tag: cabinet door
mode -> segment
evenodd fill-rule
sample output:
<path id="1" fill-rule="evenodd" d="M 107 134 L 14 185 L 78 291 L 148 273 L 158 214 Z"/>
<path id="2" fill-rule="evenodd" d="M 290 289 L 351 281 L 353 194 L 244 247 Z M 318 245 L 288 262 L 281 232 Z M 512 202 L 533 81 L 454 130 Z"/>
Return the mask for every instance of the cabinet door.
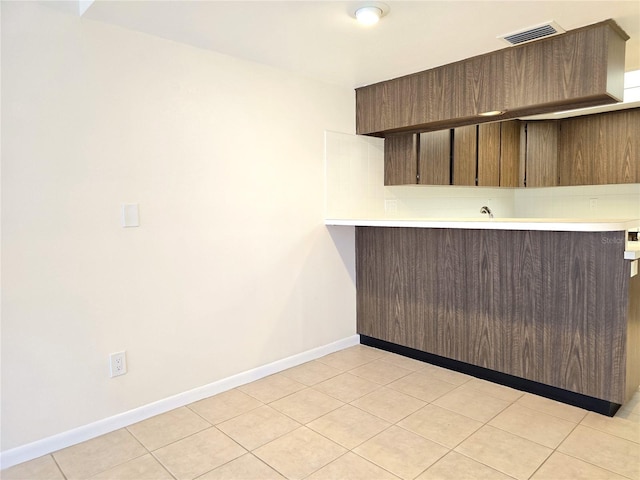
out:
<path id="1" fill-rule="evenodd" d="M 598 114 L 573 119 L 561 120 L 559 127 L 559 184 L 564 186 L 569 185 L 586 185 L 591 184 L 594 178 L 593 166 L 595 162 L 597 145 L 602 139 L 594 138 L 599 136 L 598 132 L 600 123 Z"/>
<path id="2" fill-rule="evenodd" d="M 475 125 L 470 126 L 454 128 L 453 175 L 452 183 L 455 185 L 461 185 L 476 186 L 477 150 L 477 129 Z"/>
<path id="3" fill-rule="evenodd" d="M 503 187 L 519 187 L 519 176 L 520 164 L 525 160 L 521 154 L 520 140 L 521 132 L 521 122 L 517 120 L 513 121 L 505 121 L 500 123 L 501 128 L 500 151 L 500 181 L 499 185 Z"/>
<path id="4" fill-rule="evenodd" d="M 384 148 L 384 182 L 385 186 L 398 185 L 417 184 L 417 158 L 418 152 L 417 135 L 413 134 L 402 134 L 400 135 L 390 135 L 385 137 Z"/>
<path id="5" fill-rule="evenodd" d="M 420 134 L 419 143 L 419 165 L 418 167 L 419 179 L 418 183 L 428 185 L 451 185 L 451 133 L 448 129 L 446 130 L 430 132 Z"/>
<path id="6" fill-rule="evenodd" d="M 501 131 L 501 123 L 486 123 L 478 126 L 478 180 L 477 182 L 478 186 L 500 186 Z"/>
<path id="7" fill-rule="evenodd" d="M 618 184 L 640 182 L 640 109 L 622 111 L 565 119 L 560 122 L 559 143 L 559 175 L 560 185 Z"/>
<path id="8" fill-rule="evenodd" d="M 556 121 L 542 121 L 540 122 L 528 122 L 526 128 L 526 170 L 525 174 L 527 187 L 537 187 L 558 186 L 558 127 Z"/>

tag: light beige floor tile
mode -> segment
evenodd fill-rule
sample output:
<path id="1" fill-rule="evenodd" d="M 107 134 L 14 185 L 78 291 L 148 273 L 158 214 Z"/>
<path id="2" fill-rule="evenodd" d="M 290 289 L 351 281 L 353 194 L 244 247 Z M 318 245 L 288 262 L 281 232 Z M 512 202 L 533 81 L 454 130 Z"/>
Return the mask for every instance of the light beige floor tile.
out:
<path id="1" fill-rule="evenodd" d="M 323 415 L 344 405 L 344 403 L 330 396 L 311 388 L 307 388 L 293 394 L 271 403 L 270 406 L 275 409 L 294 419 L 302 424 L 308 423 Z"/>
<path id="2" fill-rule="evenodd" d="M 279 480 L 285 478 L 277 472 L 253 455 L 248 453 L 224 465 L 219 467 L 204 475 L 197 480 Z"/>
<path id="3" fill-rule="evenodd" d="M 533 480 L 559 480 L 563 479 L 578 480 L 626 480 L 626 478 L 609 471 L 583 461 L 555 451 L 540 468 L 536 472 L 531 478 Z"/>
<path id="4" fill-rule="evenodd" d="M 355 449 L 353 452 L 404 479 L 413 479 L 447 453 L 448 449 L 419 435 L 413 433 L 396 426 L 392 426 Z"/>
<path id="5" fill-rule="evenodd" d="M 428 364 L 427 366 L 421 373 L 429 375 L 446 382 L 459 386 L 469 381 L 475 377 L 434 365 Z"/>
<path id="6" fill-rule="evenodd" d="M 409 370 L 416 371 L 422 370 L 426 368 L 429 364 L 415 359 L 392 353 L 388 353 L 387 355 L 380 357 L 380 360 L 386 362 L 396 365 Z"/>
<path id="7" fill-rule="evenodd" d="M 90 480 L 173 480 L 173 476 L 150 454 L 148 454 L 112 468 L 106 471 L 93 476 Z"/>
<path id="8" fill-rule="evenodd" d="M 121 429 L 93 439 L 64 449 L 54 453 L 54 457 L 66 478 L 70 480 L 86 478 L 143 455 L 148 451 L 125 429 Z"/>
<path id="9" fill-rule="evenodd" d="M 248 450 L 252 450 L 279 437 L 300 427 L 300 424 L 283 414 L 268 406 L 263 406 L 222 423 L 218 424 L 218 428 Z"/>
<path id="10" fill-rule="evenodd" d="M 344 454 L 347 450 L 306 427 L 302 427 L 259 448 L 254 452 L 256 456 L 289 479 L 301 479 L 306 477 Z"/>
<path id="11" fill-rule="evenodd" d="M 246 450 L 214 427 L 201 432 L 155 451 L 154 456 L 179 480 L 191 480 L 246 453 Z"/>
<path id="12" fill-rule="evenodd" d="M 130 426 L 127 428 L 148 450 L 152 451 L 203 430 L 209 428 L 211 424 L 186 407 L 182 407 L 156 416 Z"/>
<path id="13" fill-rule="evenodd" d="M 398 423 L 399 426 L 418 434 L 428 439 L 436 442 L 449 448 L 453 448 L 481 427 L 483 423 L 477 421 L 446 409 L 433 405 L 428 405 Z"/>
<path id="14" fill-rule="evenodd" d="M 379 417 L 389 422 L 393 423 L 397 422 L 423 407 L 426 403 L 423 401 L 393 389 L 382 387 L 352 402 L 352 405 Z"/>
<path id="15" fill-rule="evenodd" d="M 423 473 L 415 480 L 512 480 L 513 478 L 463 455 L 452 451 L 446 455 Z"/>
<path id="16" fill-rule="evenodd" d="M 360 366 L 380 358 L 380 357 L 386 353 L 377 350 L 364 347 L 356 346 L 327 355 L 316 360 L 343 372 Z"/>
<path id="17" fill-rule="evenodd" d="M 640 478 L 640 445 L 635 443 L 579 424 L 563 443 L 558 447 L 558 451 L 630 478 L 636 479 Z"/>
<path id="18" fill-rule="evenodd" d="M 632 412 L 629 410 L 623 409 L 619 409 L 614 418 L 620 418 L 628 420 L 635 423 L 640 423 L 640 414 L 636 414 Z"/>
<path id="19" fill-rule="evenodd" d="M 390 426 L 391 424 L 375 416 L 350 405 L 346 405 L 308 424 L 308 427 L 339 444 L 349 449 L 352 449 L 381 432 Z"/>
<path id="20" fill-rule="evenodd" d="M 523 480 L 529 478 L 551 453 L 551 449 L 499 429 L 485 425 L 456 447 L 455 451 L 502 472 L 515 478 Z"/>
<path id="21" fill-rule="evenodd" d="M 237 416 L 259 407 L 263 405 L 263 403 L 247 394 L 237 389 L 233 389 L 191 404 L 188 407 L 197 413 L 214 425 L 230 419 Z"/>
<path id="22" fill-rule="evenodd" d="M 306 386 L 287 377 L 280 374 L 275 374 L 242 386 L 237 388 L 241 391 L 251 396 L 264 403 L 269 403 L 284 397 L 302 389 L 306 388 Z"/>
<path id="23" fill-rule="evenodd" d="M 363 378 L 358 377 L 349 373 L 345 373 L 313 386 L 315 389 L 331 396 L 343 402 L 348 403 L 373 391 L 380 387 L 379 385 Z"/>
<path id="24" fill-rule="evenodd" d="M 387 385 L 388 388 L 394 389 L 427 402 L 431 402 L 452 390 L 456 388 L 456 385 L 441 380 L 432 375 L 426 375 L 422 371 L 418 371 L 401 378 Z"/>
<path id="25" fill-rule="evenodd" d="M 629 401 L 622 405 L 622 408 L 636 414 L 640 415 L 640 388 L 632 397 Z"/>
<path id="26" fill-rule="evenodd" d="M 558 417 L 578 424 L 588 412 L 583 409 L 529 393 L 526 393 L 516 401 L 516 403 L 525 407 Z"/>
<path id="27" fill-rule="evenodd" d="M 4 480 L 64 480 L 64 477 L 51 455 L 46 455 L 11 467 L 0 472 L 0 478 Z"/>
<path id="28" fill-rule="evenodd" d="M 376 360 L 349 371 L 350 373 L 373 382 L 383 385 L 390 383 L 411 373 L 413 371 L 380 360 Z"/>
<path id="29" fill-rule="evenodd" d="M 342 371 L 316 360 L 301 365 L 281 372 L 282 375 L 292 379 L 307 386 L 311 386 L 339 375 Z"/>
<path id="30" fill-rule="evenodd" d="M 524 392 L 508 387 L 477 378 L 473 378 L 460 387 L 462 389 L 469 389 L 476 391 L 504 400 L 512 402 L 520 398 L 524 393 Z"/>
<path id="31" fill-rule="evenodd" d="M 488 424 L 548 447 L 555 448 L 570 434 L 577 424 L 522 406 L 518 404 L 513 404 L 491 420 Z"/>
<path id="32" fill-rule="evenodd" d="M 399 478 L 359 456 L 349 452 L 317 471 L 308 478 L 310 480 L 396 480 Z"/>
<path id="33" fill-rule="evenodd" d="M 609 417 L 592 412 L 589 412 L 582 421 L 581 424 L 637 443 L 640 443 L 640 424 L 628 419 L 621 418 Z"/>
<path id="34" fill-rule="evenodd" d="M 433 404 L 468 417 L 485 423 L 509 406 L 511 402 L 494 397 L 475 390 L 458 387 L 432 402 Z"/>

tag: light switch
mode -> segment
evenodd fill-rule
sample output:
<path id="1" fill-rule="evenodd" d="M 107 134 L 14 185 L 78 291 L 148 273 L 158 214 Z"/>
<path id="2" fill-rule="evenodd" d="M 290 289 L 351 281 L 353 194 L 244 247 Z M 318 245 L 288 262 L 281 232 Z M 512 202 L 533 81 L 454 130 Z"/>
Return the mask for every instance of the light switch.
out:
<path id="1" fill-rule="evenodd" d="M 139 209 L 138 204 L 122 204 L 122 227 L 139 227 Z"/>

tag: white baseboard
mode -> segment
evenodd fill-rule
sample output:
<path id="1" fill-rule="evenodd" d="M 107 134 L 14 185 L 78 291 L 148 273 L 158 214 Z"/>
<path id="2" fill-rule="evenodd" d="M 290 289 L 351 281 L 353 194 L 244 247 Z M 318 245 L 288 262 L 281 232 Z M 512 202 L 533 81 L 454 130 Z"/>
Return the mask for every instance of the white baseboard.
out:
<path id="1" fill-rule="evenodd" d="M 15 448 L 0 453 L 0 468 L 5 469 L 18 464 L 91 439 L 133 424 L 154 416 L 192 403 L 301 364 L 360 343 L 359 335 L 354 335 L 323 346 L 319 347 L 217 381 L 143 406 L 58 434 Z"/>

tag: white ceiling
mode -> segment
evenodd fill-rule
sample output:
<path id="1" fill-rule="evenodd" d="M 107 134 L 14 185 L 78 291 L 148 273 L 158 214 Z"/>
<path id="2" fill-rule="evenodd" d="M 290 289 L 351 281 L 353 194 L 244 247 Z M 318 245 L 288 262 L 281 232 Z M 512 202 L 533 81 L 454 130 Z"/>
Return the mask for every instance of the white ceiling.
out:
<path id="1" fill-rule="evenodd" d="M 84 18 L 113 24 L 194 46 L 277 67 L 328 82 L 352 88 L 431 68 L 506 47 L 495 37 L 552 20 L 567 30 L 612 18 L 632 37 L 627 43 L 626 71 L 640 69 L 640 0 L 570 1 L 483 1 L 385 1 L 391 11 L 374 27 L 361 27 L 352 16 L 356 8 L 368 2 L 358 1 L 221 1 L 217 0 L 131 1 L 96 0 L 84 14 Z"/>

